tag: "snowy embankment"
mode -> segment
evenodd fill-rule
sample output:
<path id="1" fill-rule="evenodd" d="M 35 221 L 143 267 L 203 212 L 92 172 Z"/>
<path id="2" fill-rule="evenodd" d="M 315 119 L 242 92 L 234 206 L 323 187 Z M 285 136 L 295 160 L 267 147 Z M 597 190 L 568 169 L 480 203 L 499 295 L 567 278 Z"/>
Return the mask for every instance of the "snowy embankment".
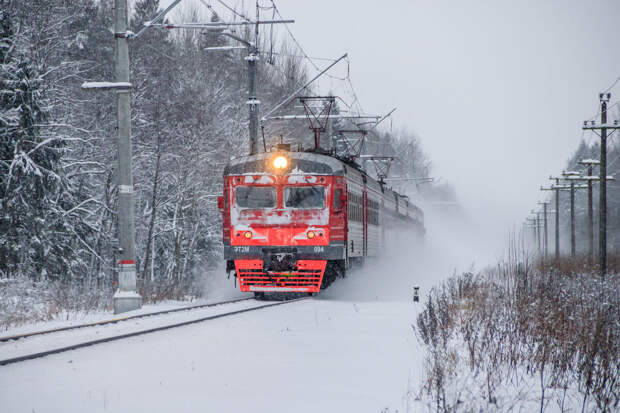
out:
<path id="1" fill-rule="evenodd" d="M 79 283 L 73 284 L 47 280 L 35 282 L 25 277 L 0 279 L 0 336 L 17 335 L 37 331 L 71 326 L 107 320 L 112 318 L 112 296 L 114 292 L 111 286 L 105 287 Z M 206 304 L 244 297 L 223 275 L 224 271 L 221 267 L 204 271 L 202 292 L 196 296 L 186 296 L 181 300 L 143 297 L 143 301 L 149 301 L 140 309 L 130 314 L 143 314 L 200 304 Z"/>
<path id="2" fill-rule="evenodd" d="M 417 335 L 426 348 L 424 402 L 438 411 L 470 411 L 611 412 L 618 408 L 620 389 L 620 329 L 618 325 L 618 309 L 620 305 L 620 274 L 610 274 L 603 278 L 596 274 L 568 273 L 531 268 L 526 264 L 506 263 L 476 275 L 469 273 L 453 277 L 432 292 L 416 324 Z"/>
<path id="3" fill-rule="evenodd" d="M 412 387 L 417 378 L 415 340 L 409 324 L 414 316 L 410 303 L 360 303 L 311 300 L 227 319 L 223 319 L 75 351 L 23 363 L 3 367 L 0 376 L 0 391 L 3 407 L 12 412 L 76 411 L 147 411 L 151 412 L 192 411 L 272 412 L 277 411 L 361 411 L 378 412 L 387 407 L 399 408 L 405 401 L 408 382 Z M 32 387 L 37 388 L 36 397 L 32 397 Z"/>
<path id="4" fill-rule="evenodd" d="M 4 360 L 26 356 L 37 353 L 67 347 L 84 343 L 161 327 L 185 322 L 235 311 L 260 307 L 266 304 L 256 300 L 245 300 L 238 302 L 228 303 L 211 307 L 195 308 L 184 311 L 176 311 L 172 313 L 158 314 L 147 317 L 143 317 L 102 325 L 94 325 L 77 329 L 48 333 L 20 339 L 0 342 L 0 360 Z M 140 312 L 131 312 L 133 316 Z M 171 309 L 183 308 L 178 306 Z"/>

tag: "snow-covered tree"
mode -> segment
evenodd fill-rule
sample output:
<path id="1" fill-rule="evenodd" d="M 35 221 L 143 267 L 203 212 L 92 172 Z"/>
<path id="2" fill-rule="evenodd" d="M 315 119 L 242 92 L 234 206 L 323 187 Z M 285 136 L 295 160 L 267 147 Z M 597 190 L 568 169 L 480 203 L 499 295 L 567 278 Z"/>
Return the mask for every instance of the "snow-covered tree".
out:
<path id="1" fill-rule="evenodd" d="M 58 271 L 62 257 L 49 256 L 54 248 L 53 231 L 59 229 L 54 227 L 55 219 L 54 214 L 58 211 L 59 195 L 64 191 L 60 160 L 64 145 L 63 141 L 47 134 L 44 130 L 48 118 L 41 74 L 37 64 L 31 60 L 25 43 L 15 31 L 8 9 L 0 13 L 2 61 L 0 65 L 0 149 L 0 190 L 2 194 L 0 221 L 0 269 L 4 274 L 36 272 L 43 275 L 48 271 Z"/>

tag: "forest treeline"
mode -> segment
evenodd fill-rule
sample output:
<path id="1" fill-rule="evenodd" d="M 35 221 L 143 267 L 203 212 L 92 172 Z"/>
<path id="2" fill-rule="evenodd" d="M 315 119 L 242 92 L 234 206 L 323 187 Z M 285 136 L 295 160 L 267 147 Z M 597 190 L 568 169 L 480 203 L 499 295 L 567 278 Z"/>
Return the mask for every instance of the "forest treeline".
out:
<path id="1" fill-rule="evenodd" d="M 117 247 L 117 186 L 116 105 L 114 92 L 85 92 L 79 86 L 85 81 L 113 81 L 113 4 L 112 0 L 34 1 L 2 1 L 0 17 L 0 279 L 24 277 L 34 281 L 49 280 L 82 284 L 91 288 L 112 287 L 116 275 L 115 254 Z M 194 30 L 173 32 L 152 29 L 130 43 L 132 95 L 132 131 L 138 284 L 147 297 L 185 295 L 196 278 L 221 262 L 221 220 L 215 201 L 221 190 L 222 168 L 230 158 L 248 153 L 248 118 L 245 50 L 206 52 L 204 47 L 230 44 L 226 39 L 213 33 Z M 309 79 L 308 68 L 283 40 L 275 46 L 280 53 L 259 63 L 258 90 L 262 110 L 270 109 Z M 400 130 L 379 133 L 384 151 L 399 154 L 399 162 L 392 167 L 395 174 L 410 176 L 429 176 L 430 164 L 414 134 Z M 130 18 L 131 31 L 137 32 L 159 10 L 159 0 L 137 0 Z M 276 124 L 266 127 L 266 137 L 281 135 L 288 139 L 310 140 L 311 133 L 302 121 L 286 125 Z M 185 11 L 184 21 L 199 21 L 201 14 L 190 9 Z"/>

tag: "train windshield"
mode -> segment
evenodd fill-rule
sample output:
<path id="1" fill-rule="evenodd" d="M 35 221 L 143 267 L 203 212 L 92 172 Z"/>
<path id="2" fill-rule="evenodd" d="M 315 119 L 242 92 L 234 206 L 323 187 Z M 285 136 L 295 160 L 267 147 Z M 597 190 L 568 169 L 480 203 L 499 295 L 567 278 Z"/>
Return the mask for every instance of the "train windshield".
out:
<path id="1" fill-rule="evenodd" d="M 325 202 L 325 189 L 321 186 L 304 186 L 302 187 L 289 187 L 285 188 L 284 199 L 285 197 L 285 207 L 289 208 L 306 209 L 320 209 L 324 208 Z"/>
<path id="2" fill-rule="evenodd" d="M 276 192 L 274 187 L 258 186 L 240 186 L 235 189 L 235 201 L 237 206 L 243 208 L 259 209 L 274 208 L 276 205 Z"/>

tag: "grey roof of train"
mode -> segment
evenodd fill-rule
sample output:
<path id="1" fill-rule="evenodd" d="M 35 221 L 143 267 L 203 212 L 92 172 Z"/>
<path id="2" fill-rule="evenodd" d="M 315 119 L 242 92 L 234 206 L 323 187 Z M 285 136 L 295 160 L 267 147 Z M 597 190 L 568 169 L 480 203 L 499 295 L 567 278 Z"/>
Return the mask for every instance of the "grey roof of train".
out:
<path id="1" fill-rule="evenodd" d="M 286 152 L 286 155 L 291 159 L 313 162 L 329 167 L 331 171 L 318 172 L 315 170 L 301 171 L 309 174 L 326 175 L 344 175 L 345 163 L 336 158 L 326 155 L 309 152 Z M 226 166 L 222 175 L 254 175 L 262 173 L 257 170 L 252 171 L 240 172 L 236 171 L 231 173 L 231 170 L 246 164 L 251 164 L 255 162 L 265 162 L 278 154 L 277 152 L 267 152 L 259 154 L 239 157 L 231 160 Z M 394 194 L 402 198 L 409 198 L 404 195 L 398 193 L 391 188 L 387 187 L 383 191 Z M 366 173 L 349 166 L 350 170 L 355 170 L 362 175 Z M 373 185 L 380 187 L 378 182 L 371 180 Z M 304 166 L 302 161 L 298 166 Z M 410 205 L 415 206 L 413 203 L 409 202 Z"/>
<path id="2" fill-rule="evenodd" d="M 296 167 L 300 169 L 302 173 L 332 175 L 343 175 L 344 171 L 343 162 L 337 159 L 327 155 L 305 152 L 285 152 L 289 159 L 301 161 L 296 163 Z M 230 175 L 232 170 L 245 164 L 251 164 L 257 162 L 265 162 L 278 154 L 275 152 L 267 152 L 254 155 L 240 157 L 231 160 L 226 166 L 224 170 L 224 175 Z M 310 166 L 309 162 L 318 163 L 328 167 L 330 171 L 303 170 L 303 166 Z M 259 171 L 249 171 L 239 173 L 235 171 L 231 174 L 255 174 Z"/>

